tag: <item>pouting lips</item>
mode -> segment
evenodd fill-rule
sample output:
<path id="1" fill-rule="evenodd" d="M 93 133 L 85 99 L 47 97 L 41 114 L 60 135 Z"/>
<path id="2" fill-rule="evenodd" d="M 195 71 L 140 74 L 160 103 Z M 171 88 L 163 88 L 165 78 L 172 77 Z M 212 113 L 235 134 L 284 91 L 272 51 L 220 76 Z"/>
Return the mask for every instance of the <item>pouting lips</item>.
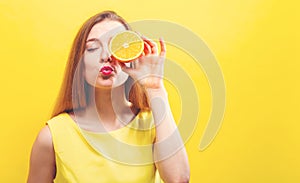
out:
<path id="1" fill-rule="evenodd" d="M 110 66 L 103 66 L 100 70 L 100 72 L 104 75 L 109 75 L 115 70 Z"/>

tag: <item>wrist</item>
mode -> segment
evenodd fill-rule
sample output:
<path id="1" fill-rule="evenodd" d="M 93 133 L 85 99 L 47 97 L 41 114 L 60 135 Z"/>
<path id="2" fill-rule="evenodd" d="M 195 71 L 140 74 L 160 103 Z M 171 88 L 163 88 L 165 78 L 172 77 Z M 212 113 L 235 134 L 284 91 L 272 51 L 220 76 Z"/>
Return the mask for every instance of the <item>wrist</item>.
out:
<path id="1" fill-rule="evenodd" d="M 168 98 L 168 94 L 165 88 L 163 87 L 159 87 L 161 88 L 148 88 L 146 89 L 149 99 L 150 100 L 154 98 L 160 97 L 158 98 L 163 98 L 167 99 Z"/>

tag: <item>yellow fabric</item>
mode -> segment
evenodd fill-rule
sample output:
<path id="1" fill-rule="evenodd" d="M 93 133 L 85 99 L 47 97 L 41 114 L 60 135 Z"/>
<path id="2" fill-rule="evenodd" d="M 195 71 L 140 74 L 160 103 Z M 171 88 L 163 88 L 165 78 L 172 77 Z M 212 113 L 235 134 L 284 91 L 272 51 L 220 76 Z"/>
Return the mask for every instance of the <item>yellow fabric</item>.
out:
<path id="1" fill-rule="evenodd" d="M 55 153 L 57 170 L 54 183 L 140 183 L 145 183 L 160 182 L 160 178 L 155 175 L 156 170 L 152 158 L 152 145 L 155 139 L 155 129 L 153 125 L 152 114 L 149 112 L 142 112 L 137 115 L 135 119 L 126 126 L 117 130 L 106 133 L 98 133 L 85 131 L 81 129 L 71 117 L 67 113 L 63 113 L 53 118 L 47 122 L 51 132 Z M 137 151 L 140 148 L 127 148 L 131 150 L 129 152 L 124 147 L 144 147 L 142 153 Z M 99 149 L 97 145 L 103 145 Z M 116 140 L 120 142 L 116 144 Z M 122 159 L 124 156 L 128 158 Z M 143 166 L 138 164 L 143 163 Z"/>

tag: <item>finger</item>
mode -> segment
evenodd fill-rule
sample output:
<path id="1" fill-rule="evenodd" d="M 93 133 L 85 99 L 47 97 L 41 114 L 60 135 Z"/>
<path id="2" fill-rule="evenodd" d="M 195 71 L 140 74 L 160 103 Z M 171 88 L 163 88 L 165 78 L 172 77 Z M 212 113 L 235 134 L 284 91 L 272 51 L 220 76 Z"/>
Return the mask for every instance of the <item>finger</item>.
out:
<path id="1" fill-rule="evenodd" d="M 142 36 L 142 37 L 144 41 L 145 42 L 150 45 L 151 49 L 151 53 L 154 54 L 158 54 L 157 44 L 152 40 L 144 36 Z"/>
<path id="2" fill-rule="evenodd" d="M 138 69 L 139 67 L 139 59 L 137 59 L 131 62 L 131 68 L 134 69 Z"/>
<path id="3" fill-rule="evenodd" d="M 165 57 L 166 55 L 166 46 L 164 41 L 162 37 L 159 39 L 161 50 L 160 55 L 161 57 Z"/>
<path id="4" fill-rule="evenodd" d="M 151 49 L 150 45 L 146 42 L 144 40 L 144 51 L 145 55 L 151 54 Z"/>

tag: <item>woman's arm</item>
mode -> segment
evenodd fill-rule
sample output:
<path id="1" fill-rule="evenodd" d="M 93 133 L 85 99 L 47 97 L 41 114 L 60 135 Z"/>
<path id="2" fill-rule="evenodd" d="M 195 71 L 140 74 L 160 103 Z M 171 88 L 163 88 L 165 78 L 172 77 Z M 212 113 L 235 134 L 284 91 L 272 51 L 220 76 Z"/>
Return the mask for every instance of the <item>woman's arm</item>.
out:
<path id="1" fill-rule="evenodd" d="M 175 122 L 172 115 L 168 100 L 167 94 L 164 88 L 158 89 L 148 89 L 148 93 L 150 105 L 156 126 L 156 141 L 154 145 L 154 158 L 156 166 L 157 167 L 161 177 L 166 183 L 185 183 L 189 182 L 190 173 L 187 155 L 185 149 L 184 145 L 181 138 Z"/>
<path id="2" fill-rule="evenodd" d="M 154 145 L 154 158 L 156 166 L 157 167 L 161 177 L 165 183 L 182 183 L 189 182 L 190 171 L 186 151 L 175 122 L 173 118 L 168 100 L 167 93 L 164 87 L 163 80 L 164 63 L 166 54 L 166 47 L 164 41 L 160 38 L 160 44 L 161 50 L 158 54 L 158 48 L 155 42 L 145 37 L 142 37 L 145 44 L 145 49 L 144 51 L 145 55 L 136 60 L 134 68 L 128 68 L 122 63 L 122 69 L 143 85 L 147 91 L 148 97 L 156 128 L 156 141 Z"/>
<path id="3" fill-rule="evenodd" d="M 55 176 L 55 157 L 51 134 L 49 129 L 46 125 L 40 132 L 35 141 L 33 145 L 31 154 L 30 159 L 30 168 L 27 183 L 53 183 L 53 180 Z"/>

